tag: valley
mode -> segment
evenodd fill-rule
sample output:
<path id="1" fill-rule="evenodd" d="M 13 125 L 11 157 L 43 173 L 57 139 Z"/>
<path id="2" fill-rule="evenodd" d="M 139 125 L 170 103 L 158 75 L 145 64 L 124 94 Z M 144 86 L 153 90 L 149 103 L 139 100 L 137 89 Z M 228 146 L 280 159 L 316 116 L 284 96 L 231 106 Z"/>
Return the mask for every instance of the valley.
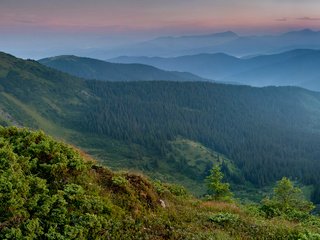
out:
<path id="1" fill-rule="evenodd" d="M 183 184 L 198 195 L 205 194 L 205 189 L 195 186 L 200 186 L 213 163 L 220 159 L 224 165 L 224 172 L 235 189 L 245 186 L 254 186 L 258 188 L 270 185 L 283 176 L 291 176 L 306 185 L 314 185 L 313 193 L 317 192 L 316 186 L 318 186 L 317 173 L 318 142 L 320 137 L 319 114 L 320 94 L 295 87 L 273 87 L 259 88 L 203 82 L 142 81 L 138 82 L 106 82 L 94 80 L 84 80 L 46 67 L 34 61 L 25 61 L 3 53 L 1 57 L 1 110 L 11 116 L 0 119 L 7 125 L 15 123 L 35 129 L 42 129 L 58 138 L 63 139 L 83 149 L 106 165 L 114 169 L 128 169 L 144 172 L 156 179 Z M 311 194 L 314 201 L 318 201 L 317 195 Z"/>

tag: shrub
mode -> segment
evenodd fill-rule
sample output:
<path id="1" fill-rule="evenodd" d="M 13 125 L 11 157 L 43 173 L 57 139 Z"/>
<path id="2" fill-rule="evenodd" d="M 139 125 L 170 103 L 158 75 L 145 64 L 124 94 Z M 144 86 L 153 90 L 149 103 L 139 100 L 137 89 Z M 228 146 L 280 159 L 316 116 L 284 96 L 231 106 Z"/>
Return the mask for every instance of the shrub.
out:
<path id="1" fill-rule="evenodd" d="M 172 194 L 176 196 L 183 197 L 187 197 L 189 194 L 185 187 L 182 186 L 177 184 L 169 184 L 167 187 Z"/>
<path id="2" fill-rule="evenodd" d="M 112 178 L 113 185 L 114 183 L 115 185 L 121 187 L 125 187 L 128 183 L 128 181 L 124 176 L 118 175 L 114 176 Z"/>
<path id="3" fill-rule="evenodd" d="M 212 222 L 219 224 L 219 225 L 232 224 L 236 223 L 239 219 L 239 216 L 235 214 L 229 213 L 219 213 L 209 217 L 209 220 Z"/>
<path id="4" fill-rule="evenodd" d="M 261 210 L 270 218 L 282 215 L 290 219 L 294 220 L 298 220 L 302 221 L 308 217 L 310 212 L 314 208 L 313 204 L 305 199 L 301 190 L 293 185 L 293 184 L 288 178 L 284 177 L 279 181 L 274 189 L 274 193 L 272 198 L 265 198 L 262 202 Z"/>
<path id="5" fill-rule="evenodd" d="M 67 145 L 55 141 L 41 132 L 34 132 L 24 129 L 19 129 L 13 128 L 0 128 L 0 239 L 80 239 L 87 239 L 91 237 L 97 237 L 102 235 L 102 227 L 109 217 L 110 209 L 102 198 L 97 192 L 91 190 L 89 178 L 89 170 L 92 164 L 84 161 L 77 152 Z"/>
<path id="6" fill-rule="evenodd" d="M 154 186 L 156 190 L 159 194 L 170 193 L 174 195 L 174 196 L 181 197 L 187 197 L 190 195 L 186 188 L 178 184 L 174 184 L 162 183 L 162 182 L 158 180 L 154 182 Z"/>
<path id="7" fill-rule="evenodd" d="M 299 240 L 320 240 L 320 234 L 316 233 L 312 233 L 308 231 L 303 232 L 305 233 L 300 233 L 298 237 L 299 237 Z"/>
<path id="8" fill-rule="evenodd" d="M 158 194 L 162 194 L 166 192 L 167 190 L 168 192 L 168 190 L 164 183 L 163 184 L 160 180 L 156 180 L 155 182 L 154 180 L 154 184 L 155 190 L 156 190 Z"/>

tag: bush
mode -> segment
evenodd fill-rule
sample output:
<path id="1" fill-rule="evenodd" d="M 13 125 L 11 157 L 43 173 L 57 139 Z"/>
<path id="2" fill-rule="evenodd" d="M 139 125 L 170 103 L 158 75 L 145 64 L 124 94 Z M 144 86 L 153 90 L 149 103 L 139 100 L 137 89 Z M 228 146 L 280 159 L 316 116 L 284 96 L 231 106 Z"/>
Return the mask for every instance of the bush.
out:
<path id="1" fill-rule="evenodd" d="M 186 188 L 178 184 L 174 184 L 162 183 L 162 182 L 158 180 L 154 182 L 154 186 L 156 190 L 159 194 L 165 194 L 166 192 L 169 193 L 173 194 L 174 196 L 181 197 L 186 197 L 190 196 L 189 192 L 186 189 Z"/>
<path id="2" fill-rule="evenodd" d="M 163 183 L 159 180 L 158 180 L 154 182 L 154 186 L 156 191 L 157 191 L 158 194 L 164 194 L 167 190 L 168 192 L 168 190 L 165 184 Z"/>
<path id="3" fill-rule="evenodd" d="M 110 208 L 98 193 L 90 184 L 89 170 L 93 164 L 84 161 L 77 152 L 65 144 L 57 142 L 42 132 L 33 132 L 25 129 L 9 128 L 0 128 L 0 239 L 43 239 L 47 238 L 68 239 L 85 239 L 102 236 L 102 227 L 110 216 Z"/>
<path id="4" fill-rule="evenodd" d="M 308 231 L 304 232 L 306 233 L 300 233 L 299 236 L 299 240 L 320 240 L 320 234 L 314 233 L 312 233 Z"/>
<path id="5" fill-rule="evenodd" d="M 209 219 L 210 221 L 216 223 L 220 225 L 230 224 L 234 224 L 235 223 L 239 220 L 239 216 L 235 214 L 229 213 L 219 213 L 209 217 Z"/>
<path id="6" fill-rule="evenodd" d="M 114 176 L 112 178 L 113 185 L 114 183 L 115 185 L 121 187 L 125 187 L 128 183 L 128 181 L 124 176 L 118 175 Z"/>
<path id="7" fill-rule="evenodd" d="M 183 197 L 187 197 L 189 194 L 187 190 L 183 186 L 176 184 L 169 184 L 167 187 L 170 192 L 171 193 L 176 196 Z"/>
<path id="8" fill-rule="evenodd" d="M 315 207 L 312 203 L 306 200 L 305 199 L 301 190 L 293 185 L 293 184 L 289 179 L 284 177 L 279 181 L 274 189 L 274 193 L 272 198 L 267 198 L 263 199 L 261 209 L 266 215 L 269 218 L 280 216 L 284 216 L 291 220 L 297 220 L 302 221 L 309 217 L 311 210 Z"/>

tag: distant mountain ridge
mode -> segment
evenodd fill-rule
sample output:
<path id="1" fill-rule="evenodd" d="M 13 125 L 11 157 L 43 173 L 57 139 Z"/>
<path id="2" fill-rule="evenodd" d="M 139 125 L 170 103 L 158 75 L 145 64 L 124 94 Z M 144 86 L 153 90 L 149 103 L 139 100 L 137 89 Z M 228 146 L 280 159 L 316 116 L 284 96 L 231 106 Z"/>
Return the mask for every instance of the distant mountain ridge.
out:
<path id="1" fill-rule="evenodd" d="M 185 55 L 194 55 L 202 53 L 216 53 L 223 52 L 223 53 L 239 57 L 250 55 L 267 54 L 279 53 L 285 51 L 289 51 L 295 49 L 304 49 L 308 48 L 313 49 L 320 49 L 320 32 L 307 29 L 300 30 L 273 35 L 239 35 L 231 31 L 202 35 L 195 35 L 172 37 L 161 37 L 131 45 L 121 47 L 121 48 L 109 50 L 97 49 L 93 52 L 85 52 L 82 54 L 101 59 L 113 58 L 121 56 L 143 56 L 152 57 L 156 56 L 163 57 L 175 57 Z"/>
<path id="2" fill-rule="evenodd" d="M 184 69 L 189 69 L 190 72 L 196 72 L 201 75 L 211 79 L 221 79 L 228 75 L 232 74 L 233 69 L 241 63 L 241 59 L 223 53 L 209 54 L 203 53 L 201 54 L 184 56 L 171 58 L 151 57 L 125 57 L 125 56 L 112 59 L 108 60 L 112 62 L 123 63 L 139 63 L 148 64 L 159 68 L 168 70 L 177 69 L 181 70 Z"/>
<path id="3" fill-rule="evenodd" d="M 210 38 L 216 38 L 214 37 L 221 38 L 238 38 L 239 36 L 239 35 L 231 31 L 227 31 L 223 32 L 209 34 L 201 35 L 190 35 L 178 36 L 174 37 L 174 36 L 161 37 L 154 39 L 154 41 L 158 40 L 173 39 L 192 39 L 199 38 L 197 39 Z"/>
<path id="4" fill-rule="evenodd" d="M 204 81 L 205 79 L 186 72 L 168 71 L 161 70 L 154 67 L 141 64 L 122 64 L 112 63 L 90 58 L 80 57 L 69 55 L 65 55 L 63 56 L 59 56 L 47 58 L 39 60 L 40 63 L 47 66 L 75 76 L 87 79 L 90 79 L 106 81 L 149 81 L 158 80 L 181 81 Z"/>
<path id="5" fill-rule="evenodd" d="M 113 62 L 130 63 L 143 63 L 158 67 L 162 69 L 182 71 L 188 69 L 188 71 L 203 77 L 219 81 L 251 85 L 254 86 L 267 86 L 272 85 L 283 86 L 287 85 L 298 86 L 313 90 L 320 91 L 320 50 L 297 49 L 277 54 L 263 55 L 254 57 L 240 58 L 235 57 L 225 54 L 220 53 L 212 54 L 203 54 L 184 56 L 172 58 L 148 57 L 121 57 L 109 60 Z"/>
<path id="6" fill-rule="evenodd" d="M 288 32 L 283 34 L 283 36 L 296 36 L 300 37 L 311 36 L 318 36 L 320 33 L 320 31 L 314 31 L 310 29 L 303 29 L 301 30 L 294 31 Z"/>

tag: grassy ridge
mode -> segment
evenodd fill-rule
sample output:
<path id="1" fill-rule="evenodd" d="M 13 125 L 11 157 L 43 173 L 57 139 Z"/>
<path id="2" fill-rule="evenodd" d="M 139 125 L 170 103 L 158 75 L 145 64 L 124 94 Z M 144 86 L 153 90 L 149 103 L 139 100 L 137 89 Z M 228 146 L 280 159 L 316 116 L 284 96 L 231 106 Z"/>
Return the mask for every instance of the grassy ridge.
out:
<path id="1" fill-rule="evenodd" d="M 258 208 L 231 203 L 225 203 L 199 200 L 188 194 L 182 187 L 158 182 L 152 182 L 144 176 L 126 172 L 112 172 L 107 168 L 99 165 L 93 160 L 80 152 L 65 144 L 56 141 L 41 132 L 35 132 L 24 129 L 10 128 L 0 128 L 0 202 L 0 239 L 7 239 L 318 239 L 320 231 L 320 222 L 317 217 L 309 216 L 302 221 L 290 221 L 280 218 L 267 219 L 259 213 Z"/>

